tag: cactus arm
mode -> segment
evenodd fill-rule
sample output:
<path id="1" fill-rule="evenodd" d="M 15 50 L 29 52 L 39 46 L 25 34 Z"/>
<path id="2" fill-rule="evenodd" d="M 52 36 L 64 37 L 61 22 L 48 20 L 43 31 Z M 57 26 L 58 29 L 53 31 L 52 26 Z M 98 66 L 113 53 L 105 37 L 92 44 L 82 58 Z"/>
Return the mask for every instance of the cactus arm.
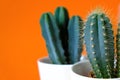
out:
<path id="1" fill-rule="evenodd" d="M 69 37 L 68 41 L 69 45 L 68 47 L 70 58 L 70 63 L 72 64 L 79 61 L 80 59 L 81 54 L 83 47 L 83 23 L 82 19 L 78 16 L 74 16 L 70 19 L 68 27 L 68 33 Z"/>
<path id="2" fill-rule="evenodd" d="M 97 31 L 98 32 L 97 20 L 97 16 L 98 15 L 94 14 L 90 16 L 89 16 L 87 21 L 85 25 L 86 26 L 84 31 L 85 33 L 85 38 L 84 36 L 86 46 L 86 50 L 87 50 L 88 57 L 93 68 L 94 73 L 97 78 L 103 78 L 103 76 L 101 72 L 100 65 L 102 65 L 98 62 L 100 62 L 100 55 L 101 57 L 100 53 L 99 44 L 98 35 Z"/>
<path id="3" fill-rule="evenodd" d="M 46 13 L 42 15 L 40 21 L 41 26 L 42 30 L 42 34 L 46 42 L 46 45 L 48 50 L 49 56 L 53 63 L 58 64 L 62 64 L 66 63 L 64 55 L 64 50 L 63 50 L 61 42 L 59 36 L 59 30 L 57 26 L 56 22 L 53 15 L 50 13 Z"/>
<path id="4" fill-rule="evenodd" d="M 68 23 L 69 19 L 69 17 L 67 9 L 63 7 L 58 7 L 55 11 L 55 17 L 57 22 L 59 26 L 59 27 L 63 27 L 67 28 Z"/>
<path id="5" fill-rule="evenodd" d="M 116 44 L 117 52 L 116 50 L 117 56 L 117 63 L 116 66 L 117 64 L 116 69 L 117 73 L 117 77 L 120 77 L 120 24 L 119 22 L 118 26 L 116 38 Z"/>
<path id="6" fill-rule="evenodd" d="M 69 63 L 70 60 L 69 59 L 68 46 L 68 30 L 67 30 L 69 19 L 69 15 L 67 9 L 63 7 L 58 7 L 55 11 L 55 18 L 59 28 L 60 32 L 60 40 L 62 41 L 62 45 L 64 50 L 64 53 L 66 57 L 66 61 Z"/>

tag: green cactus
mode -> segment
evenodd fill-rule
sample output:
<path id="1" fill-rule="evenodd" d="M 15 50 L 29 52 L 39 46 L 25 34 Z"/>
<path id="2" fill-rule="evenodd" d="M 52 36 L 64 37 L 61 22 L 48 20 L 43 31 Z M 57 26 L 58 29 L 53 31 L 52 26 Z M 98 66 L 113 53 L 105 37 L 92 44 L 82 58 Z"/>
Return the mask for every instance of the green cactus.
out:
<path id="1" fill-rule="evenodd" d="M 94 73 L 97 78 L 111 78 L 115 76 L 113 76 L 114 66 L 114 40 L 112 26 L 109 19 L 103 12 L 101 9 L 96 9 L 88 18 L 88 19 L 85 25 L 86 27 L 84 31 L 85 31 L 85 42 L 88 55 L 88 57 L 93 68 Z"/>
<path id="2" fill-rule="evenodd" d="M 71 62 L 70 63 L 72 64 L 79 61 L 83 47 L 83 23 L 82 19 L 78 16 L 74 16 L 70 19 L 68 27 L 69 41 L 68 39 L 69 46 L 68 51 L 69 49 L 70 60 Z"/>
<path id="3" fill-rule="evenodd" d="M 70 59 L 69 61 L 69 57 L 66 56 L 69 56 L 68 49 L 68 32 L 67 27 L 68 29 L 69 15 L 67 9 L 63 7 L 58 7 L 57 9 L 56 7 L 55 14 L 55 18 L 59 28 L 60 32 L 60 38 L 62 42 L 63 50 L 64 48 L 64 53 L 66 57 L 67 62 L 69 63 Z"/>
<path id="4" fill-rule="evenodd" d="M 83 38 L 83 23 L 82 19 L 78 16 L 76 16 L 72 17 L 69 21 L 69 17 L 67 9 L 63 7 L 58 7 L 55 11 L 54 17 L 51 13 L 44 13 L 41 17 L 40 23 L 42 28 L 42 34 L 46 42 L 46 45 L 48 50 L 49 56 L 53 63 L 58 64 L 72 64 L 78 61 L 79 61 L 81 54 L 82 50 Z M 68 34 L 69 31 L 69 36 Z M 82 20 L 82 24 L 81 22 Z M 69 27 L 68 25 L 69 23 Z M 68 48 L 69 46 L 69 50 Z"/>
<path id="5" fill-rule="evenodd" d="M 56 7 L 55 13 L 55 17 L 59 27 L 62 28 L 66 28 L 66 30 L 68 25 L 69 19 L 69 15 L 67 9 L 64 7 L 58 7 L 57 9 Z"/>
<path id="6" fill-rule="evenodd" d="M 53 63 L 58 64 L 62 64 L 66 63 L 65 59 L 64 52 L 61 42 L 61 41 L 59 37 L 59 32 L 60 32 L 58 28 L 57 24 L 54 17 L 51 13 L 46 13 L 44 14 L 43 14 L 40 21 L 42 29 L 42 33 L 45 40 L 46 40 L 46 44 L 49 54 L 49 56 Z"/>
<path id="7" fill-rule="evenodd" d="M 116 47 L 117 59 L 116 69 L 117 73 L 117 77 L 120 77 L 120 24 L 119 22 L 118 26 L 116 38 Z"/>

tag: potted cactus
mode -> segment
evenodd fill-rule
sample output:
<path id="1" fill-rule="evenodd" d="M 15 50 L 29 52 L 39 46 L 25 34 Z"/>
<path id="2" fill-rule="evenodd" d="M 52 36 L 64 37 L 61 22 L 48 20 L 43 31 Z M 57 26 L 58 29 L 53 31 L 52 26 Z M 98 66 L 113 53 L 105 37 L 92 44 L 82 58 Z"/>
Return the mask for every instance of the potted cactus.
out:
<path id="1" fill-rule="evenodd" d="M 73 64 L 79 61 L 80 59 L 83 48 L 83 20 L 78 16 L 74 16 L 70 19 L 69 20 L 69 15 L 67 9 L 63 7 L 59 7 L 55 10 L 55 14 L 53 15 L 52 13 L 48 12 L 49 13 L 44 13 L 41 17 L 40 21 L 42 32 L 42 34 L 45 40 L 47 49 L 48 51 L 49 57 L 43 58 L 38 60 L 38 66 L 40 74 L 41 80 L 70 80 L 70 69 L 72 65 Z"/>
<path id="2" fill-rule="evenodd" d="M 80 62 L 75 64 L 72 68 L 71 77 L 72 75 L 72 80 L 105 80 L 120 80 L 120 47 L 120 22 L 118 25 L 118 30 L 116 38 L 116 50 L 117 58 L 115 56 L 114 42 L 114 38 L 113 34 L 112 25 L 108 16 L 100 9 L 97 9 L 91 13 L 87 19 L 86 24 L 85 22 L 85 27 L 84 31 L 85 35 L 84 37 L 86 46 L 87 53 L 89 60 L 90 61 Z M 116 61 L 117 60 L 117 63 Z"/>

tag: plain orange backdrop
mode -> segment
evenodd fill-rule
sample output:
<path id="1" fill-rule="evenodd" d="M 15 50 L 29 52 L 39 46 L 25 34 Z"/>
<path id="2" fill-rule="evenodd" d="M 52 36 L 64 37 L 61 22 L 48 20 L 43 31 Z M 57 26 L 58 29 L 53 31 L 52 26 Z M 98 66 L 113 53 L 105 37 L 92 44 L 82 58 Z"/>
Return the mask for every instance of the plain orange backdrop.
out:
<path id="1" fill-rule="evenodd" d="M 64 6 L 69 10 L 70 16 L 74 15 L 78 15 L 82 17 L 85 20 L 90 11 L 94 9 L 95 7 L 100 6 L 104 8 L 110 16 L 111 19 L 114 25 L 114 29 L 116 34 L 117 23 L 118 15 L 118 6 L 120 3 L 120 1 L 118 0 L 1 0 L 0 3 L 0 80 L 39 80 L 38 70 L 37 63 L 37 59 L 48 55 L 44 40 L 41 34 L 41 29 L 39 23 L 39 19 L 42 13 L 50 11 L 50 12 L 54 12 L 55 8 L 59 6 Z M 47 77 L 47 72 L 46 75 Z"/>

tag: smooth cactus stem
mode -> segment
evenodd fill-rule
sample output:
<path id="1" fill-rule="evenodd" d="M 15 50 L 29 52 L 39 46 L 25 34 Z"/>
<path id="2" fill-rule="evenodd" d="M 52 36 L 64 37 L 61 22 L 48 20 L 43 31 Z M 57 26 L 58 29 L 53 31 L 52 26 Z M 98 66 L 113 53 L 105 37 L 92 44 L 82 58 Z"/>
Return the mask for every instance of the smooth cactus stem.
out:
<path id="1" fill-rule="evenodd" d="M 53 63 L 58 64 L 65 64 L 66 63 L 64 54 L 64 50 L 63 50 L 61 42 L 59 36 L 59 30 L 56 23 L 54 16 L 50 13 L 46 13 L 42 15 L 40 21 L 42 30 L 42 34 L 46 42 L 46 45 L 48 50 L 49 56 Z"/>
<path id="2" fill-rule="evenodd" d="M 55 13 L 55 17 L 56 21 L 58 24 L 59 28 L 62 28 L 60 27 L 65 28 L 67 29 L 69 19 L 69 15 L 67 9 L 66 8 L 61 6 L 61 7 L 56 8 Z"/>
<path id="3" fill-rule="evenodd" d="M 68 32 L 67 27 L 68 29 L 69 15 L 67 9 L 64 7 L 58 7 L 57 9 L 56 7 L 55 14 L 56 15 L 54 15 L 58 26 L 60 31 L 60 39 L 62 42 L 62 46 L 64 50 L 64 55 L 65 53 L 67 63 L 69 64 L 70 59 L 69 61 L 68 45 Z"/>
<path id="4" fill-rule="evenodd" d="M 71 65 L 72 64 L 79 61 L 83 47 L 83 35 L 84 37 L 83 30 L 83 23 L 82 19 L 78 16 L 74 16 L 70 19 L 68 27 L 68 31 L 69 39 L 68 38 L 69 48 L 68 46 L 69 53 L 70 57 L 69 55 L 70 61 Z"/>

